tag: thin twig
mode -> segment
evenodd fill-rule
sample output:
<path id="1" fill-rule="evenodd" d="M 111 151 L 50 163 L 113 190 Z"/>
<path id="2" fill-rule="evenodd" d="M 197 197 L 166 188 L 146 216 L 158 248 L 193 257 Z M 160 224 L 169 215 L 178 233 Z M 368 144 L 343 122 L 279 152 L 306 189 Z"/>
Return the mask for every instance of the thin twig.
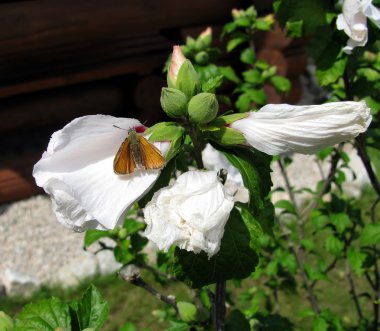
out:
<path id="1" fill-rule="evenodd" d="M 363 318 L 363 316 L 360 304 L 356 290 L 355 283 L 354 283 L 352 274 L 348 261 L 346 261 L 346 275 L 349 285 L 350 289 L 350 293 L 355 305 L 359 319 L 360 320 L 364 319 Z"/>
<path id="2" fill-rule="evenodd" d="M 131 284 L 142 288 L 163 302 L 169 305 L 175 309 L 176 313 L 178 313 L 178 309 L 175 297 L 171 295 L 167 296 L 161 293 L 146 282 L 143 280 L 138 270 L 134 270 L 132 271 L 127 273 L 119 272 L 120 277 Z"/>

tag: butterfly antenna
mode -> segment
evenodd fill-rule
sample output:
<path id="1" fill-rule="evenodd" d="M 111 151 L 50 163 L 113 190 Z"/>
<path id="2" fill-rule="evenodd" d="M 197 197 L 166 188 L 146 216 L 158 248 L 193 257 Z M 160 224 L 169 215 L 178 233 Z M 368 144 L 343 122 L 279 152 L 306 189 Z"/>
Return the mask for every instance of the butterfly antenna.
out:
<path id="1" fill-rule="evenodd" d="M 112 126 L 114 127 L 122 130 L 129 131 L 129 130 L 119 127 L 115 125 Z"/>

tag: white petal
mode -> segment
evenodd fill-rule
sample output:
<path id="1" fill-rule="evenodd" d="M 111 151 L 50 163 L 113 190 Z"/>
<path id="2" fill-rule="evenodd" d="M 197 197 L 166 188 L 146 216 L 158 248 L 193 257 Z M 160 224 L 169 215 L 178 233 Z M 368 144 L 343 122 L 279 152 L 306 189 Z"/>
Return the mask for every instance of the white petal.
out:
<path id="1" fill-rule="evenodd" d="M 230 212 L 233 207 L 233 198 L 230 194 L 219 181 L 215 172 L 211 171 L 191 171 L 182 174 L 172 186 L 164 188 L 155 193 L 152 199 L 147 205 L 144 211 L 145 220 L 147 224 L 145 235 L 151 240 L 161 249 L 167 251 L 172 245 L 176 245 L 183 249 L 196 252 L 205 251 L 210 256 L 214 255 L 219 249 L 221 239 L 223 235 L 225 225 L 228 219 Z"/>
<path id="2" fill-rule="evenodd" d="M 140 122 L 134 119 L 127 119 L 101 115 L 94 115 L 77 118 L 59 131 L 53 134 L 47 150 L 40 161 L 34 166 L 33 174 L 38 185 L 44 188 L 47 193 L 51 195 L 55 212 L 59 221 L 79 231 L 89 227 L 104 228 L 110 229 L 121 223 L 128 208 L 153 185 L 159 174 L 160 170 L 139 170 L 130 175 L 122 176 L 116 175 L 113 171 L 113 159 L 120 145 L 128 133 L 112 126 L 117 125 L 127 130 L 131 128 L 141 126 Z"/>
<path id="3" fill-rule="evenodd" d="M 287 152 L 296 152 L 306 154 L 312 154 L 328 146 L 351 139 L 367 129 L 371 121 L 370 110 L 364 101 L 360 102 L 341 102 L 327 103 L 322 105 L 300 106 L 293 106 L 285 104 L 271 105 L 266 105 L 257 112 L 251 112 L 249 117 L 232 123 L 231 127 L 242 132 L 246 139 L 248 144 L 261 151 L 271 155 L 276 155 Z"/>
<path id="4" fill-rule="evenodd" d="M 368 17 L 379 29 L 380 27 L 380 13 L 379 9 L 372 5 L 372 1 L 367 0 L 363 2 L 362 6 L 364 15 Z"/>

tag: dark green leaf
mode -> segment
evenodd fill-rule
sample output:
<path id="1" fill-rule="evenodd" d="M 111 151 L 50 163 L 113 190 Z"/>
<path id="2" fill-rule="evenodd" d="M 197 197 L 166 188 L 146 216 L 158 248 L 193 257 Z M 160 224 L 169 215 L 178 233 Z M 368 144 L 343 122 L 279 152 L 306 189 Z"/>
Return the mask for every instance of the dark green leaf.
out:
<path id="1" fill-rule="evenodd" d="M 248 35 L 240 35 L 239 37 L 231 39 L 227 44 L 227 52 L 231 52 L 233 50 L 241 44 L 248 41 Z"/>
<path id="2" fill-rule="evenodd" d="M 202 83 L 202 91 L 205 92 L 210 93 L 214 93 L 217 88 L 220 87 L 223 81 L 223 75 L 218 75 L 220 76 L 213 77 L 207 80 L 206 82 Z"/>
<path id="3" fill-rule="evenodd" d="M 238 210 L 234 208 L 226 225 L 224 234 L 221 243 L 220 251 L 215 255 L 209 259 L 204 252 L 197 254 L 176 248 L 175 255 L 175 262 L 173 272 L 177 278 L 184 281 L 194 288 L 198 288 L 210 284 L 234 278 L 244 278 L 250 275 L 258 263 L 258 256 L 256 252 L 257 244 L 257 237 L 254 235 L 260 226 L 259 224 L 250 224 L 248 220 L 244 219 Z"/>
<path id="4" fill-rule="evenodd" d="M 320 317 L 316 317 L 314 320 L 313 327 L 313 331 L 327 331 L 328 329 L 328 325 L 326 321 L 322 318 Z"/>
<path id="5" fill-rule="evenodd" d="M 71 330 L 71 322 L 69 310 L 69 305 L 56 298 L 51 298 L 26 305 L 20 313 L 16 322 L 15 331 L 54 331 L 59 328 L 63 329 L 65 331 Z"/>
<path id="6" fill-rule="evenodd" d="M 296 37 L 301 37 L 303 33 L 303 20 L 298 20 L 300 21 L 288 21 L 286 24 L 287 32 L 288 36 L 298 38 Z"/>
<path id="7" fill-rule="evenodd" d="M 250 331 L 250 325 L 248 321 L 244 315 L 240 310 L 234 309 L 230 314 L 230 315 L 226 322 L 225 329 L 227 331 L 238 331 L 236 330 L 243 331 Z"/>
<path id="8" fill-rule="evenodd" d="M 248 149 L 238 148 L 229 149 L 218 146 L 214 146 L 224 154 L 230 163 L 238 169 L 242 176 L 245 187 L 249 190 L 250 198 L 249 206 L 253 209 L 255 213 L 264 208 L 264 202 L 268 194 L 269 194 L 272 183 L 270 175 L 270 165 L 271 157 L 261 152 Z"/>

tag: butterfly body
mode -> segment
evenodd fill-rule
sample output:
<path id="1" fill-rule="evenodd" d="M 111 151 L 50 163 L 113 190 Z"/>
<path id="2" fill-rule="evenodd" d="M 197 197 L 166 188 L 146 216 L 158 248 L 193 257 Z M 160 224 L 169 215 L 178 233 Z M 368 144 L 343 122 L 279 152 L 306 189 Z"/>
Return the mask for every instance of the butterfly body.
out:
<path id="1" fill-rule="evenodd" d="M 159 169 L 165 166 L 166 160 L 159 150 L 145 138 L 137 134 L 135 130 L 130 130 L 127 138 L 123 141 L 114 159 L 113 166 L 114 172 L 119 175 L 124 175 L 133 173 L 135 170 L 146 169 Z"/>

